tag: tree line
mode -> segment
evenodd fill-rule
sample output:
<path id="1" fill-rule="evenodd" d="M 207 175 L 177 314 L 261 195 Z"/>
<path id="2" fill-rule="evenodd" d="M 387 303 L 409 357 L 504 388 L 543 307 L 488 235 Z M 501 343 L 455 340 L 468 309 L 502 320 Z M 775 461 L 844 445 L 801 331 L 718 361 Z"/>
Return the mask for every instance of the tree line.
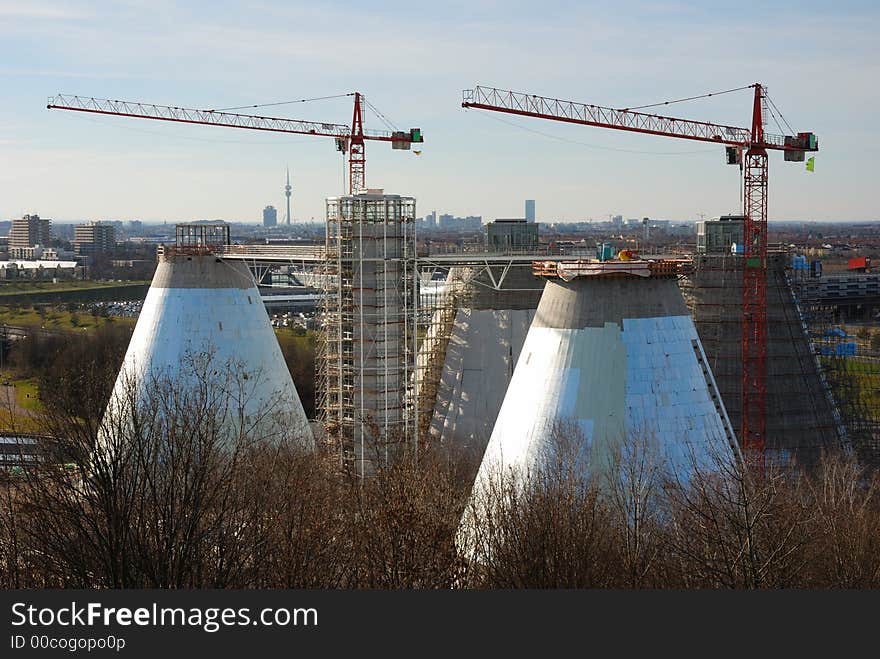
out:
<path id="1" fill-rule="evenodd" d="M 447 446 L 425 446 L 417 456 L 406 452 L 393 466 L 377 462 L 374 476 L 359 480 L 328 446 L 307 451 L 301 437 L 283 436 L 265 442 L 250 430 L 260 419 L 235 424 L 237 407 L 206 383 L 185 391 L 168 381 L 152 381 L 145 398 L 131 394 L 132 405 L 111 424 L 103 416 L 128 339 L 110 328 L 89 338 L 28 337 L 15 347 L 20 359 L 40 370 L 44 410 L 38 417 L 44 434 L 56 439 L 45 446 L 40 460 L 25 469 L 0 471 L 0 588 L 625 588 L 873 588 L 880 585 L 880 479 L 845 453 L 830 453 L 811 471 L 771 464 L 759 471 L 734 463 L 695 468 L 686 479 L 665 473 L 637 439 L 629 438 L 609 481 L 591 477 L 563 450 L 540 471 L 516 475 L 501 473 L 477 501 L 471 495 L 478 460 Z M 558 440 L 562 449 L 574 439 L 563 432 Z"/>

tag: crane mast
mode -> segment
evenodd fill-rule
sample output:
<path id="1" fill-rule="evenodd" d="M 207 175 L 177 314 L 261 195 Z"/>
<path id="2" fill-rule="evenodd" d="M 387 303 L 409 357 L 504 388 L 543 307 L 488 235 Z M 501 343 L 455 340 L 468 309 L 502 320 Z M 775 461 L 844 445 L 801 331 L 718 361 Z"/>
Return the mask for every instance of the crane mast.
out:
<path id="1" fill-rule="evenodd" d="M 744 454 L 759 466 L 763 466 L 766 437 L 766 379 L 767 323 L 766 291 L 767 281 L 768 154 L 764 144 L 762 107 L 764 90 L 761 84 L 755 84 L 754 95 L 751 140 L 745 155 L 743 174 L 743 213 L 744 217 L 743 238 L 744 245 L 743 266 L 741 352 L 742 370 L 741 393 L 742 397 L 741 442 Z"/>
<path id="2" fill-rule="evenodd" d="M 766 296 L 767 274 L 768 150 L 785 151 L 786 160 L 802 161 L 804 153 L 819 150 L 815 134 L 803 132 L 796 135 L 770 135 L 763 131 L 763 104 L 766 99 L 766 89 L 759 83 L 749 86 L 754 89 L 751 129 L 594 105 L 481 86 L 463 92 L 463 107 L 617 130 L 727 145 L 729 164 L 739 164 L 742 151 L 746 151 L 743 166 L 743 200 L 744 232 L 741 343 L 742 377 L 742 418 L 739 441 L 752 464 L 763 465 L 766 440 L 766 380 L 767 324 Z"/>
<path id="3" fill-rule="evenodd" d="M 365 147 L 360 93 L 355 92 L 349 159 L 349 191 L 353 192 L 365 188 Z"/>

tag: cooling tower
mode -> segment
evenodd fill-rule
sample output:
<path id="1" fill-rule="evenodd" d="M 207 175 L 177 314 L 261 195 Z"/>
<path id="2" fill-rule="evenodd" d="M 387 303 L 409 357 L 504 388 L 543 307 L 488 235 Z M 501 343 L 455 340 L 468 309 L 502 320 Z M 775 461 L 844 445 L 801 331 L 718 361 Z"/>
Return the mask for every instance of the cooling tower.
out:
<path id="1" fill-rule="evenodd" d="M 527 265 L 496 269 L 493 273 L 477 268 L 455 268 L 449 271 L 449 280 L 458 277 L 462 282 L 462 293 L 452 301 L 448 327 L 437 327 L 443 320 L 442 309 L 435 313 L 431 329 L 449 339 L 437 347 L 439 368 L 428 376 L 421 392 L 428 406 L 429 434 L 431 439 L 474 452 L 478 459 L 484 451 L 541 295 L 545 282 L 531 274 L 531 264 Z"/>
<path id="2" fill-rule="evenodd" d="M 667 473 L 687 479 L 694 464 L 709 466 L 739 450 L 699 339 L 676 282 L 676 263 L 633 262 L 536 264 L 536 270 L 549 277 L 500 409 L 475 484 L 474 495 L 478 497 L 495 475 L 510 470 L 535 473 L 550 465 L 562 432 L 566 441 L 573 441 L 579 461 L 591 476 L 613 475 L 618 456 L 628 442 L 636 441 L 649 450 Z"/>
<path id="3" fill-rule="evenodd" d="M 105 416 L 105 429 L 111 414 L 127 414 L 131 401 L 143 402 L 155 396 L 155 386 L 170 387 L 182 393 L 209 385 L 212 399 L 231 412 L 229 416 L 237 426 L 232 432 L 244 431 L 248 440 L 275 440 L 286 437 L 301 441 L 304 447 L 312 448 L 313 440 L 303 408 L 270 323 L 259 293 L 247 268 L 242 262 L 225 261 L 203 249 L 170 248 L 159 254 L 159 263 L 132 337 Z"/>

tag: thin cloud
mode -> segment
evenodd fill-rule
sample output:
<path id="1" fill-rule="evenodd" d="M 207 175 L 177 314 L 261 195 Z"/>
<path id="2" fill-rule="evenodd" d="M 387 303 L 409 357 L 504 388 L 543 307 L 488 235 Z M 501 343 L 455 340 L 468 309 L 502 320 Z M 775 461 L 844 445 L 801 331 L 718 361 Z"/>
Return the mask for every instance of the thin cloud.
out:
<path id="1" fill-rule="evenodd" d="M 27 2 L 0 2 L 0 17 L 36 20 L 64 20 L 88 18 L 93 15 L 89 12 L 77 9 L 59 7 L 55 4 L 42 3 L 31 0 Z"/>

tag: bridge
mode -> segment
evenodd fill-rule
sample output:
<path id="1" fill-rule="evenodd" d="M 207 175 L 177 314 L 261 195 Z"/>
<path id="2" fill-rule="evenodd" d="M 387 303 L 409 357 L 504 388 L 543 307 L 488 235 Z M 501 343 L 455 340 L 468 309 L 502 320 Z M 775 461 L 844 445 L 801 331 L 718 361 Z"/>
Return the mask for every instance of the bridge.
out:
<path id="1" fill-rule="evenodd" d="M 532 261 L 557 261 L 593 258 L 595 254 L 592 248 L 568 248 L 561 250 L 533 250 L 518 252 L 463 252 L 435 254 L 417 254 L 417 266 L 424 277 L 429 278 L 455 267 L 467 267 L 476 269 L 475 276 L 486 272 L 493 287 L 500 290 L 507 275 L 512 267 L 531 267 Z M 296 276 L 305 284 L 320 288 L 324 277 L 316 270 L 326 261 L 327 251 L 323 245 L 227 245 L 220 248 L 219 252 L 224 260 L 234 260 L 243 262 L 248 266 L 257 282 L 261 282 L 272 268 L 284 265 L 297 267 L 304 277 Z M 681 255 L 646 255 L 646 259 L 681 258 Z"/>

